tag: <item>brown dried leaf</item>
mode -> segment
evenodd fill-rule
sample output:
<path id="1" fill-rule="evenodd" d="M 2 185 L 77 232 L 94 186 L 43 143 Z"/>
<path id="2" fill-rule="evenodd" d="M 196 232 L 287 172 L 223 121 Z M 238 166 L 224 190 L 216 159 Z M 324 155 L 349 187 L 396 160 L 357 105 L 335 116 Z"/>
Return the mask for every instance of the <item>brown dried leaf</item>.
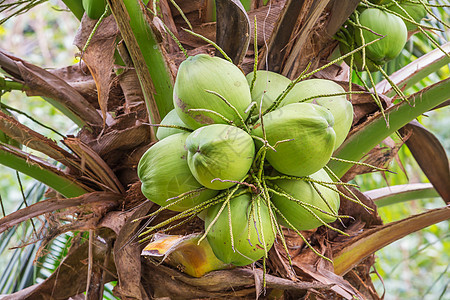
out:
<path id="1" fill-rule="evenodd" d="M 38 300 L 51 299 L 66 299 L 84 292 L 86 288 L 88 270 L 88 266 L 86 262 L 88 251 L 88 243 L 82 240 L 79 235 L 72 241 L 72 245 L 67 256 L 63 260 L 55 272 L 43 282 L 24 289 L 18 292 L 5 297 L 3 299 L 34 299 Z M 94 239 L 93 250 L 93 262 L 95 266 L 100 266 L 105 271 L 103 281 L 105 283 L 116 279 L 113 275 L 116 271 L 111 259 L 106 259 L 106 256 L 110 255 L 110 244 L 103 242 L 109 237 L 103 236 L 102 239 Z"/>
<path id="2" fill-rule="evenodd" d="M 33 65 L 0 51 L 0 54 L 2 54 L 6 57 L 13 63 L 20 73 L 20 79 L 24 81 L 29 88 L 26 92 L 28 96 L 41 96 L 53 99 L 73 113 L 79 119 L 93 126 L 101 126 L 102 122 L 101 116 L 97 112 L 95 108 L 79 93 L 65 81 L 51 73 L 37 66 Z"/>
<path id="3" fill-rule="evenodd" d="M 352 84 L 352 92 L 364 92 L 364 94 L 354 94 L 347 96 L 351 101 L 353 105 L 354 111 L 353 125 L 351 132 L 348 134 L 350 135 L 355 131 L 360 130 L 356 126 L 367 120 L 368 116 L 370 116 L 380 110 L 378 106 L 375 102 L 371 94 L 371 91 L 367 91 L 364 87 L 356 84 Z M 380 101 L 384 109 L 388 108 L 392 105 L 390 98 L 387 97 L 381 94 L 379 94 Z M 342 86 L 347 93 L 349 90 L 349 81 L 338 81 L 334 80 L 337 83 Z M 327 79 L 333 80 L 332 77 Z"/>
<path id="4" fill-rule="evenodd" d="M 131 121 L 134 123 L 127 128 L 112 128 L 102 135 L 98 140 L 90 142 L 89 144 L 93 150 L 99 154 L 110 166 L 112 160 L 114 163 L 118 159 L 124 159 L 123 155 L 127 149 L 133 151 L 138 146 L 142 144 L 150 144 L 150 131 L 147 125 L 143 124 L 138 120 L 136 120 L 136 114 L 131 114 L 129 115 L 125 115 L 119 120 L 126 120 L 122 123 L 129 124 L 131 123 L 127 121 Z"/>
<path id="5" fill-rule="evenodd" d="M 403 144 L 403 141 L 395 144 L 392 148 L 389 146 L 377 146 L 371 150 L 369 152 L 361 161 L 367 164 L 377 167 L 382 168 L 386 168 L 389 164 L 398 154 L 398 152 Z M 353 179 L 357 175 L 374 172 L 374 169 L 371 167 L 360 165 L 353 165 L 346 173 L 341 179 L 343 182 L 347 182 Z"/>
<path id="6" fill-rule="evenodd" d="M 354 287 L 363 295 L 364 295 L 365 299 L 380 300 L 384 299 L 384 296 L 380 297 L 377 292 L 373 284 L 371 277 L 370 278 L 371 269 L 375 262 L 375 255 L 371 255 L 355 268 L 346 274 L 343 278 L 346 280 Z"/>
<path id="7" fill-rule="evenodd" d="M 268 41 L 273 31 L 276 22 L 280 13 L 283 8 L 285 1 L 281 1 L 270 4 L 272 5 L 263 6 L 254 10 L 249 11 L 248 14 L 250 22 L 250 44 L 254 44 L 254 22 L 255 16 L 257 23 L 257 42 L 258 46 L 262 46 L 266 42 Z"/>
<path id="8" fill-rule="evenodd" d="M 280 14 L 272 32 L 271 38 L 267 41 L 268 47 L 262 49 L 261 58 L 258 63 L 258 69 L 266 69 L 274 72 L 281 73 L 282 67 L 286 56 L 288 55 L 285 48 L 290 43 L 292 34 L 295 29 L 302 20 L 302 11 L 305 11 L 302 6 L 307 6 L 311 2 L 310 0 L 306 1 L 287 0 Z"/>
<path id="9" fill-rule="evenodd" d="M 60 147 L 53 141 L 23 125 L 14 118 L 0 111 L 0 130 L 13 139 L 27 147 L 31 148 L 45 154 L 68 167 L 75 167 L 76 169 L 80 169 L 79 160 L 73 155 Z"/>
<path id="10" fill-rule="evenodd" d="M 142 92 L 141 86 L 140 86 L 138 77 L 134 69 L 129 69 L 122 73 L 119 77 L 119 83 L 122 89 L 125 99 L 125 103 L 124 112 L 127 114 L 133 111 L 139 110 L 141 105 L 144 104 L 144 96 Z"/>
<path id="11" fill-rule="evenodd" d="M 450 171 L 449 162 L 444 148 L 434 134 L 429 131 L 418 122 L 416 121 L 412 121 L 399 130 L 400 134 L 403 136 L 410 136 L 406 141 L 406 144 L 421 168 L 430 181 L 446 203 L 450 203 Z"/>
<path id="12" fill-rule="evenodd" d="M 110 207 L 117 206 L 122 197 L 121 195 L 115 193 L 99 192 L 95 192 L 86 194 L 79 197 L 66 199 L 49 199 L 41 201 L 14 212 L 0 219 L 0 233 L 15 225 L 43 214 L 68 208 L 78 206 L 85 206 L 87 210 L 100 209 L 100 206 L 106 206 Z"/>
<path id="13" fill-rule="evenodd" d="M 235 65 L 239 65 L 242 63 L 248 48 L 250 41 L 250 20 L 241 2 L 237 0 L 216 0 L 216 14 L 217 18 L 216 27 L 216 42 L 231 59 Z M 221 53 L 217 51 L 215 56 L 223 57 Z"/>
<path id="14" fill-rule="evenodd" d="M 47 70 L 51 73 L 56 76 L 57 76 L 66 82 L 75 89 L 92 105 L 96 108 L 99 108 L 97 91 L 95 82 L 86 65 L 83 61 L 81 61 L 75 65 L 65 67 L 56 69 Z"/>
<path id="15" fill-rule="evenodd" d="M 119 32 L 118 28 L 113 16 L 111 15 L 104 19 L 98 27 L 95 33 L 90 41 L 88 46 L 84 53 L 82 53 L 82 58 L 88 67 L 93 77 L 97 87 L 98 101 L 103 117 L 103 126 L 105 127 L 108 98 L 111 84 L 112 71 L 113 67 L 116 38 Z M 78 32 L 75 38 L 74 43 L 80 50 L 84 49 L 87 40 L 97 21 L 91 19 L 85 15 L 84 15 Z"/>
<path id="16" fill-rule="evenodd" d="M 316 0 L 310 4 L 309 8 L 303 11 L 303 18 L 301 26 L 298 26 L 291 36 L 291 40 L 287 52 L 289 55 L 285 57 L 285 63 L 281 73 L 286 76 L 292 78 L 296 78 L 304 70 L 308 63 L 310 61 L 318 56 L 318 51 L 313 48 L 313 43 L 315 44 L 317 40 L 324 36 L 322 32 L 325 25 L 325 21 L 328 20 L 324 15 L 324 10 L 331 0 Z M 322 51 L 324 47 L 322 47 L 317 50 Z M 312 69 L 317 66 L 312 65 Z M 304 1 L 305 3 L 310 1 Z"/>
<path id="17" fill-rule="evenodd" d="M 363 295 L 351 285 L 345 279 L 331 271 L 318 267 L 317 268 L 311 265 L 299 263 L 295 265 L 296 269 L 310 276 L 317 281 L 324 284 L 333 285 L 331 288 L 334 292 L 345 299 L 364 299 Z"/>
<path id="18" fill-rule="evenodd" d="M 289 264 L 285 250 L 282 245 L 280 240 L 279 242 L 276 242 L 269 252 L 269 261 L 268 261 L 270 268 L 275 274 L 279 276 L 290 280 L 297 281 L 298 279 L 293 269 Z"/>
<path id="19" fill-rule="evenodd" d="M 160 0 L 159 3 L 162 19 L 164 23 L 173 34 L 178 38 L 179 38 L 177 29 L 170 9 L 169 2 L 168 0 Z M 173 53 L 179 51 L 178 45 L 176 43 L 170 36 L 167 32 L 163 41 L 163 42 L 169 44 L 165 47 L 168 48 L 168 53 Z"/>
<path id="20" fill-rule="evenodd" d="M 88 169 L 92 170 L 92 173 L 101 184 L 103 188 L 108 189 L 114 192 L 124 194 L 125 191 L 122 185 L 114 173 L 101 157 L 93 150 L 87 145 L 78 139 L 74 138 L 66 138 L 64 142 L 71 150 L 79 156 L 83 164 L 85 164 Z"/>
<path id="21" fill-rule="evenodd" d="M 341 196 L 340 203 L 339 214 L 352 216 L 355 219 L 345 219 L 344 224 L 349 225 L 356 222 L 357 223 L 362 222 L 365 228 L 370 228 L 374 226 L 381 225 L 383 224 L 382 220 L 378 214 L 376 205 L 373 200 L 355 188 L 351 187 L 349 188 L 363 204 L 372 209 L 373 210 L 369 210 L 357 203 L 351 201 Z M 352 197 L 352 195 L 342 187 L 338 189 L 349 197 Z M 338 222 L 333 223 L 337 226 L 340 223 Z M 347 233 L 347 230 L 343 230 Z"/>
<path id="22" fill-rule="evenodd" d="M 314 74 L 313 77 L 335 81 L 347 82 L 347 86 L 348 86 L 349 76 L 349 67 L 344 62 L 340 65 L 334 64 Z M 327 61 L 321 61 L 322 66 L 329 62 Z"/>

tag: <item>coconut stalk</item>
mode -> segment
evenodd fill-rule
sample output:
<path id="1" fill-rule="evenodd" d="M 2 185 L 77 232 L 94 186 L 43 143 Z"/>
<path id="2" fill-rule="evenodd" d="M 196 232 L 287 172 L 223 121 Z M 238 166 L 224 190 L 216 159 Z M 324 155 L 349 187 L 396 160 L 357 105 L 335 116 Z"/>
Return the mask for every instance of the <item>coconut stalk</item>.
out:
<path id="1" fill-rule="evenodd" d="M 415 183 L 413 184 L 409 184 L 392 186 L 368 191 L 363 193 L 367 196 L 374 201 L 377 207 L 382 207 L 395 204 L 413 200 L 424 199 L 439 197 L 439 195 L 431 183 Z"/>
<path id="2" fill-rule="evenodd" d="M 152 124 L 158 124 L 161 120 L 169 111 L 173 109 L 172 99 L 173 87 L 173 79 L 166 62 L 163 52 L 149 23 L 150 21 L 146 14 L 146 10 L 141 1 L 133 0 L 108 0 L 112 12 L 117 22 L 118 26 L 126 45 L 139 79 L 145 99 L 150 120 Z"/>
<path id="3" fill-rule="evenodd" d="M 349 271 L 366 257 L 391 243 L 400 239 L 411 233 L 442 221 L 450 219 L 450 207 L 441 208 L 430 210 L 421 214 L 415 215 L 405 219 L 387 224 L 380 228 L 376 228 L 366 231 L 345 245 L 334 256 L 334 269 L 336 274 L 343 275 Z"/>
<path id="4" fill-rule="evenodd" d="M 450 94 L 450 77 L 422 90 L 408 97 L 411 104 L 404 102 L 391 107 L 385 111 L 386 119 L 390 121 L 388 127 L 380 112 L 376 117 L 364 124 L 364 127 L 350 135 L 344 143 L 335 151 L 334 156 L 341 159 L 354 161 L 358 161 L 368 153 L 372 149 L 386 138 L 405 125 L 422 114 L 432 109 L 447 100 Z M 331 160 L 328 165 L 338 177 L 342 177 L 350 168 L 352 164 L 345 163 L 335 160 Z"/>
<path id="5" fill-rule="evenodd" d="M 34 157 L 27 153 L 23 152 L 18 149 L 13 149 L 0 144 L 0 163 L 6 166 L 16 170 L 40 181 L 61 194 L 66 198 L 76 197 L 88 192 L 89 189 L 71 177 L 65 174 L 55 167 L 48 164 L 42 161 L 38 158 Z"/>
<path id="6" fill-rule="evenodd" d="M 413 86 L 418 82 L 432 73 L 437 71 L 444 66 L 450 63 L 450 58 L 439 49 L 435 49 L 420 57 L 401 69 L 389 76 L 390 80 L 393 82 L 403 90 L 405 90 Z M 386 79 L 377 84 L 374 89 L 390 97 L 394 96 L 395 92 Z M 450 41 L 440 47 L 446 52 L 450 52 Z"/>

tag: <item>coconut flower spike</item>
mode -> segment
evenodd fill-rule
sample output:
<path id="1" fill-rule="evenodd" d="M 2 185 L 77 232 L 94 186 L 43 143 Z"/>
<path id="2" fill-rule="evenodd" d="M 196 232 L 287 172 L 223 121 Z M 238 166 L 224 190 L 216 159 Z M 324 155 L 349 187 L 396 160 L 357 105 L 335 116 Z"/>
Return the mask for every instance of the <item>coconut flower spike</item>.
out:
<path id="1" fill-rule="evenodd" d="M 252 91 L 257 77 L 257 73 L 258 57 L 258 52 L 257 33 L 257 19 L 255 15 L 254 22 L 254 59 L 253 74 L 253 78 L 250 85 L 250 91 Z"/>
<path id="2" fill-rule="evenodd" d="M 218 97 L 229 106 L 238 117 L 239 119 L 242 123 L 247 133 L 251 131 L 249 130 L 248 126 L 245 123 L 245 121 L 239 112 L 236 108 L 236 107 L 231 104 L 227 99 L 218 93 L 214 91 L 209 90 L 205 90 L 206 92 L 214 95 Z"/>
<path id="3" fill-rule="evenodd" d="M 205 232 L 199 240 L 198 244 L 199 243 L 204 239 L 205 239 L 207 235 L 211 229 L 218 219 L 220 215 L 223 211 L 225 208 L 225 207 L 230 200 L 234 193 L 238 190 L 239 186 L 240 185 L 236 185 L 229 193 L 225 199 L 220 209 L 215 217 L 209 225 L 205 231 Z"/>
<path id="4" fill-rule="evenodd" d="M 291 223 L 287 220 L 285 216 L 280 212 L 272 202 L 271 204 L 274 209 L 278 214 L 289 226 L 293 228 L 294 232 L 296 232 L 298 236 L 300 236 L 305 244 L 317 255 L 322 258 L 332 263 L 333 263 L 333 261 L 327 257 L 326 257 L 317 251 L 307 240 L 301 233 L 301 232 L 294 228 Z M 287 254 L 289 255 L 288 251 Z"/>
<path id="5" fill-rule="evenodd" d="M 291 197 L 289 194 L 277 191 L 278 190 L 270 189 L 270 191 L 281 196 L 283 196 L 290 200 L 295 202 L 302 206 L 303 210 L 304 209 L 320 223 L 334 231 L 335 231 L 346 236 L 348 236 L 348 234 L 330 225 L 321 219 L 310 207 L 312 207 L 317 210 L 324 214 L 332 216 L 336 218 L 340 217 L 342 218 L 347 216 L 340 216 L 334 215 L 331 213 L 324 211 L 319 208 L 301 201 L 297 199 Z M 293 226 L 289 222 L 289 226 Z"/>

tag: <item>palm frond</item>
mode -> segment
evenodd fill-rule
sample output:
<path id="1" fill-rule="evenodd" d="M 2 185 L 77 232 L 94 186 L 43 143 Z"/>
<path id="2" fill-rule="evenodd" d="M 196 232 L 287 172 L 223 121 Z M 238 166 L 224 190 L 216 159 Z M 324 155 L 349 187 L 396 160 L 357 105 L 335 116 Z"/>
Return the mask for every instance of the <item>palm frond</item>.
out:
<path id="1" fill-rule="evenodd" d="M 1 25 L 11 18 L 13 17 L 27 12 L 34 7 L 38 5 L 47 1 L 48 0 L 20 0 L 12 1 L 6 0 L 0 4 L 0 14 L 4 14 L 4 15 L 0 20 L 0 25 Z"/>

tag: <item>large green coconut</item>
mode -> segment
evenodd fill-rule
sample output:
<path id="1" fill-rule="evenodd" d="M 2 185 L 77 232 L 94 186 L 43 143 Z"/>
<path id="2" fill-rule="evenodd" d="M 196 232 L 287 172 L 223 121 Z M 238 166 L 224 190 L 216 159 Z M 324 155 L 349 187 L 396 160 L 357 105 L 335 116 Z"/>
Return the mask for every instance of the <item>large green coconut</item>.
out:
<path id="1" fill-rule="evenodd" d="M 383 38 L 365 47 L 365 63 L 371 73 L 379 69 L 373 64 L 381 66 L 398 56 L 406 44 L 407 38 L 407 29 L 405 24 L 402 19 L 390 13 L 374 8 L 369 8 L 362 11 L 359 18 L 360 24 L 370 30 L 356 28 L 350 25 L 346 28 L 347 34 L 345 40 L 340 42 L 340 48 L 341 54 L 347 53 L 354 49 L 362 46 L 363 42 L 361 38 L 361 29 L 364 39 L 364 44 L 371 42 L 384 36 Z M 354 67 L 361 71 L 365 71 L 362 67 L 362 50 L 353 55 L 354 59 Z M 350 57 L 344 59 L 349 66 L 350 64 Z M 380 35 L 372 33 L 375 32 Z"/>
<path id="2" fill-rule="evenodd" d="M 316 228 L 323 224 L 306 208 L 308 208 L 322 220 L 326 223 L 335 221 L 336 217 L 325 214 L 324 212 L 333 214 L 337 214 L 340 204 L 340 199 L 338 193 L 324 186 L 314 183 L 316 187 L 320 192 L 323 198 L 317 193 L 312 184 L 301 180 L 295 180 L 282 179 L 273 181 L 274 184 L 292 197 L 292 199 L 274 193 L 271 198 L 274 204 L 294 228 L 298 230 L 308 230 Z M 309 176 L 309 177 L 318 181 L 327 182 L 333 182 L 324 169 L 322 169 L 317 172 Z M 277 220 L 285 226 L 292 228 L 280 215 Z M 303 207 L 298 201 L 305 203 Z M 334 184 L 329 186 L 335 188 Z M 317 208 L 307 206 L 308 204 Z"/>
<path id="3" fill-rule="evenodd" d="M 145 152 L 138 165 L 138 175 L 142 183 L 142 192 L 146 198 L 159 205 L 164 206 L 177 201 L 177 199 L 167 200 L 180 195 L 203 187 L 194 177 L 191 173 L 187 161 L 187 152 L 185 148 L 185 143 L 188 133 L 180 133 L 169 136 L 158 142 Z M 175 211 L 182 211 L 197 205 L 204 201 L 213 197 L 217 194 L 217 191 L 207 189 L 199 193 L 196 193 L 189 197 L 168 208 Z"/>
<path id="4" fill-rule="evenodd" d="M 230 200 L 231 217 L 227 207 L 223 210 L 207 234 L 207 238 L 215 255 L 222 261 L 226 263 L 241 266 L 247 265 L 261 258 L 265 255 L 264 245 L 265 243 L 267 251 L 272 247 L 275 237 L 272 228 L 269 211 L 266 205 L 262 199 L 254 199 L 248 194 L 244 194 Z M 207 214 L 205 220 L 205 228 L 207 228 L 216 217 L 223 203 L 220 203 L 207 210 Z M 230 231 L 233 235 L 234 249 L 232 248 Z M 230 228 L 230 217 L 232 230 Z"/>
<path id="5" fill-rule="evenodd" d="M 314 173 L 325 166 L 329 160 L 333 151 L 335 143 L 336 135 L 333 128 L 334 122 L 333 116 L 329 110 L 321 106 L 309 103 L 293 103 L 282 107 L 269 113 L 264 116 L 264 125 L 267 140 L 271 146 L 276 146 L 275 150 L 269 148 L 266 153 L 266 157 L 269 163 L 278 171 L 284 174 L 296 176 L 306 176 Z M 253 127 L 252 133 L 259 137 L 263 138 L 263 133 L 260 120 Z"/>
<path id="6" fill-rule="evenodd" d="M 163 125 L 174 125 L 189 128 L 179 117 L 175 110 L 176 109 L 173 109 L 164 117 L 160 124 Z M 157 128 L 156 137 L 160 140 L 161 140 L 168 136 L 178 133 L 186 133 L 187 131 L 180 129 L 175 128 L 163 127 L 162 126 Z"/>
<path id="7" fill-rule="evenodd" d="M 190 57 L 180 64 L 175 83 L 173 96 L 174 106 L 180 118 L 185 124 L 194 129 L 207 125 L 218 123 L 226 124 L 228 122 L 212 112 L 216 112 L 237 125 L 241 125 L 241 121 L 237 113 L 224 101 L 218 96 L 206 91 L 213 91 L 219 94 L 229 102 L 237 111 L 244 120 L 248 114 L 244 113 L 251 103 L 251 99 L 250 90 L 246 79 L 244 75 L 238 67 L 224 59 L 203 54 Z M 210 110 L 208 111 L 194 111 L 190 109 Z"/>
<path id="8" fill-rule="evenodd" d="M 261 112 L 263 112 L 269 108 L 273 104 L 277 98 L 287 87 L 290 84 L 291 80 L 284 76 L 280 74 L 268 71 L 262 70 L 258 70 L 256 73 L 256 79 L 253 88 L 251 91 L 252 102 L 253 101 L 257 103 L 257 109 L 254 110 L 253 114 L 258 116 L 259 112 L 260 104 L 262 103 L 261 108 L 262 106 Z M 255 74 L 252 72 L 246 75 L 249 86 L 250 86 Z"/>
<path id="9" fill-rule="evenodd" d="M 407 29 L 402 19 L 394 15 L 378 9 L 372 8 L 368 8 L 361 13 L 359 20 L 361 25 L 371 29 L 373 31 L 386 37 L 366 47 L 367 57 L 381 65 L 388 61 L 393 59 L 398 56 L 406 44 L 407 38 Z M 373 41 L 381 37 L 365 29 L 362 30 L 365 43 Z M 359 31 L 355 31 L 355 40 L 358 47 L 362 45 L 362 41 L 360 36 Z"/>
<path id="10" fill-rule="evenodd" d="M 330 110 L 334 118 L 334 123 L 333 128 L 336 135 L 336 139 L 334 149 L 337 149 L 345 139 L 351 127 L 353 120 L 353 105 L 346 99 L 346 95 L 331 96 L 323 97 L 318 97 L 316 96 L 344 93 L 346 92 L 340 85 L 330 80 L 322 79 L 312 79 L 299 82 L 294 87 L 286 96 L 280 105 L 283 106 L 293 103 L 302 102 L 306 99 L 309 99 L 308 102 L 322 106 Z"/>
<path id="11" fill-rule="evenodd" d="M 228 188 L 236 184 L 234 181 L 239 181 L 243 179 L 251 167 L 255 153 L 255 146 L 252 138 L 243 130 L 233 126 L 222 124 L 216 124 L 208 126 L 202 127 L 190 134 L 186 141 L 186 145 L 188 152 L 188 164 L 191 171 L 195 178 L 203 185 L 211 189 L 220 190 Z M 227 180 L 223 182 L 216 179 Z"/>

